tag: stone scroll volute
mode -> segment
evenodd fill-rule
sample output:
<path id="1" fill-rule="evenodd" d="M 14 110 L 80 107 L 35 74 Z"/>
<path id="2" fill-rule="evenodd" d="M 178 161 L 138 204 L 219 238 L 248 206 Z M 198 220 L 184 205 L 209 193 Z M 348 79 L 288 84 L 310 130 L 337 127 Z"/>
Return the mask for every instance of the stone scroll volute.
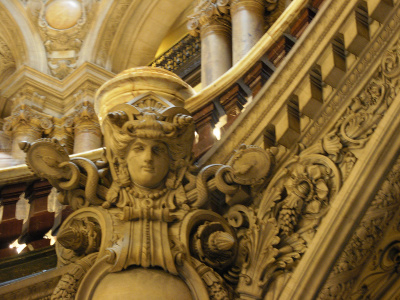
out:
<path id="1" fill-rule="evenodd" d="M 292 251 L 279 256 L 291 257 L 293 251 L 301 252 L 305 240 L 294 234 L 282 242 L 277 235 L 282 225 L 278 216 L 271 215 L 268 220 L 255 214 L 257 209 L 264 205 L 260 201 L 274 166 L 274 156 L 271 151 L 252 146 L 240 146 L 227 164 L 210 165 L 200 168 L 193 164 L 192 149 L 195 127 L 192 117 L 183 107 L 185 100 L 194 94 L 193 89 L 172 73 L 156 68 L 138 68 L 125 71 L 103 85 L 97 93 L 96 108 L 104 136 L 105 146 L 103 160 L 95 162 L 82 158 L 71 158 L 55 139 L 44 139 L 21 145 L 27 153 L 27 164 L 39 176 L 47 179 L 57 188 L 59 201 L 76 209 L 61 226 L 56 247 L 59 267 L 70 265 L 69 271 L 63 276 L 53 294 L 52 299 L 113 299 L 112 289 L 118 287 L 118 295 L 126 299 L 180 299 L 262 299 L 267 285 L 250 284 L 247 277 L 267 272 L 270 264 L 260 264 L 255 268 L 249 256 L 266 255 L 270 258 L 276 257 L 276 243 Z M 271 250 L 267 255 L 265 249 Z"/>

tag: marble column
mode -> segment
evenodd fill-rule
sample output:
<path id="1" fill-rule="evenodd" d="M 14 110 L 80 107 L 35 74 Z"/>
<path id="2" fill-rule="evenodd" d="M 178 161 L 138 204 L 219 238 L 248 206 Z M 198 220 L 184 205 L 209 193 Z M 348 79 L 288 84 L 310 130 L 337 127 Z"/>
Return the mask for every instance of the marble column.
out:
<path id="1" fill-rule="evenodd" d="M 81 104 L 76 107 L 74 115 L 74 144 L 73 153 L 79 153 L 87 151 L 96 149 L 102 147 L 102 136 L 100 127 L 97 116 L 95 113 L 93 105 L 91 102 L 85 100 Z"/>
<path id="2" fill-rule="evenodd" d="M 11 155 L 18 163 L 23 163 L 25 159 L 25 153 L 19 148 L 19 143 L 23 141 L 32 142 L 43 137 L 43 134 L 48 134 L 52 131 L 53 127 L 52 117 L 34 110 L 28 105 L 22 104 L 13 109 L 11 116 L 6 118 L 3 129 L 6 134 L 10 136 L 12 142 L 11 145 Z"/>
<path id="3" fill-rule="evenodd" d="M 232 35 L 233 63 L 236 63 L 249 52 L 249 51 L 264 34 L 264 23 L 265 0 L 233 0 L 231 3 Z"/>
<path id="4" fill-rule="evenodd" d="M 226 72 L 232 65 L 231 29 L 229 11 L 229 0 L 223 0 L 216 1 L 206 0 L 200 0 L 195 8 L 194 14 L 189 17 L 188 27 L 194 36 L 200 34 L 201 44 L 201 70 L 202 86 L 204 87 L 210 84 Z"/>

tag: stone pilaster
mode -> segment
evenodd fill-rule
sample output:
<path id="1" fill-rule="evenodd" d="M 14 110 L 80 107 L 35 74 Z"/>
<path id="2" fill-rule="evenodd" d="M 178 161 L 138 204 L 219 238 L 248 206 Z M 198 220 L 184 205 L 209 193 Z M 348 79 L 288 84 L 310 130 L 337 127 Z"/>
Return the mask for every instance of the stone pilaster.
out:
<path id="1" fill-rule="evenodd" d="M 93 103 L 87 100 L 85 100 L 75 108 L 75 112 L 73 113 L 74 131 L 74 145 L 73 152 L 78 153 L 91 150 L 96 149 L 102 146 L 102 136 L 100 127 L 98 119 L 96 114 L 94 110 Z"/>
<path id="2" fill-rule="evenodd" d="M 233 62 L 234 64 L 247 54 L 250 50 L 264 34 L 265 23 L 264 18 L 265 4 L 265 0 L 232 0 L 231 5 L 232 31 L 232 36 Z"/>
<path id="3" fill-rule="evenodd" d="M 21 104 L 14 108 L 11 115 L 5 119 L 3 129 L 6 134 L 10 136 L 11 140 L 11 155 L 19 162 L 23 162 L 26 154 L 20 149 L 18 144 L 22 141 L 32 142 L 38 139 L 42 138 L 43 134 L 49 134 L 53 128 L 53 117 L 36 111 L 30 106 L 25 104 Z"/>
<path id="4" fill-rule="evenodd" d="M 202 67 L 201 71 L 202 75 L 202 85 L 205 87 L 214 81 L 222 75 L 232 66 L 231 39 L 231 29 L 229 11 L 229 0 L 220 0 L 216 1 L 206 0 L 199 0 L 193 15 L 189 16 L 188 28 L 191 30 L 193 35 L 197 35 L 200 34 L 201 42 L 201 55 Z"/>

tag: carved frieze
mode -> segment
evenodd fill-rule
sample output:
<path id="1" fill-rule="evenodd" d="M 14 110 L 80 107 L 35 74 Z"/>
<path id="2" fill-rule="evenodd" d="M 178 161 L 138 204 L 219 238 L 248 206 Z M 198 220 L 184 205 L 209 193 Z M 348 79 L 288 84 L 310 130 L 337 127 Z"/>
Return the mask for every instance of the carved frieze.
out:
<path id="1" fill-rule="evenodd" d="M 362 277 L 357 280 L 358 282 L 353 290 L 351 294 L 351 299 L 398 299 L 400 296 L 400 292 L 398 288 L 400 279 L 398 272 L 399 268 L 399 262 L 398 258 L 400 253 L 400 226 L 399 212 L 397 212 L 388 227 L 381 242 L 370 257 L 369 262 L 365 265 Z M 398 169 L 398 162 L 396 166 Z"/>

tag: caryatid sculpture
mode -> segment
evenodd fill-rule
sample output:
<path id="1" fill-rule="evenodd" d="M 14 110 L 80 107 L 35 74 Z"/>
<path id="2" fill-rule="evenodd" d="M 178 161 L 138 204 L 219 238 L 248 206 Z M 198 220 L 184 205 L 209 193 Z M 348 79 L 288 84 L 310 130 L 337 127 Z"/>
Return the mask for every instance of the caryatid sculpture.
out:
<path id="1" fill-rule="evenodd" d="M 258 283 L 279 266 L 266 272 L 266 266 L 272 264 L 280 254 L 277 249 L 279 226 L 276 218 L 256 219 L 261 210 L 245 206 L 253 204 L 255 195 L 259 206 L 271 212 L 267 205 L 260 203 L 265 182 L 273 165 L 273 155 L 268 151 L 253 146 L 241 146 L 226 165 L 211 165 L 199 169 L 193 165 L 192 148 L 195 126 L 192 117 L 183 107 L 184 101 L 195 93 L 192 88 L 175 75 L 165 70 L 145 67 L 125 71 L 103 85 L 98 91 L 95 104 L 104 136 L 105 150 L 103 159 L 94 163 L 86 158 L 70 158 L 56 140 L 42 139 L 32 143 L 21 143 L 21 147 L 27 152 L 27 164 L 37 175 L 48 180 L 59 192 L 59 200 L 77 210 L 62 223 L 57 238 L 58 267 L 66 266 L 66 270 L 51 299 L 231 299 L 238 297 L 245 299 L 259 299 L 266 292 Z M 261 264 L 256 262 L 258 250 L 265 261 Z M 283 248 L 289 252 L 291 242 L 284 242 Z M 292 238 L 293 243 L 299 245 L 305 241 Z M 250 277 L 259 278 L 252 282 Z"/>

